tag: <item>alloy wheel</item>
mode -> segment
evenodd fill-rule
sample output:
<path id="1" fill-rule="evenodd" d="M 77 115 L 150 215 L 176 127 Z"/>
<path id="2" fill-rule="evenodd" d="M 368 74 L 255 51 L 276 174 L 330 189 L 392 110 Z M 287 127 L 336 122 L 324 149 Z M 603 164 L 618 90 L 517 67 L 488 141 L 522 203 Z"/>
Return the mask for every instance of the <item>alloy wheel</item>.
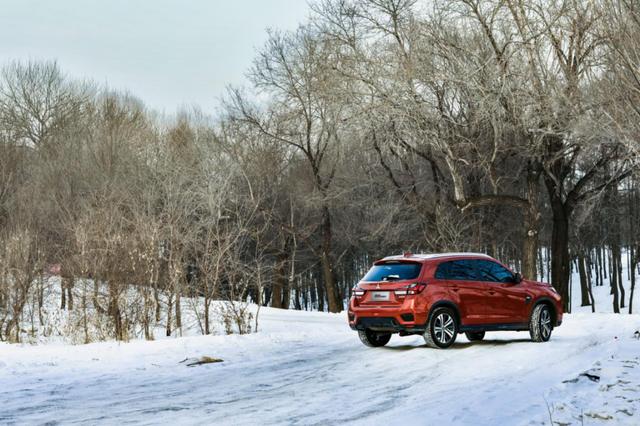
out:
<path id="1" fill-rule="evenodd" d="M 453 338 L 455 334 L 455 323 L 453 318 L 448 314 L 443 312 L 438 315 L 435 320 L 434 325 L 434 333 L 435 337 L 439 343 L 445 345 L 450 342 Z"/>
<path id="2" fill-rule="evenodd" d="M 541 332 L 542 336 L 545 340 L 548 339 L 551 333 L 552 328 L 551 323 L 551 317 L 548 309 L 544 308 L 546 309 L 543 309 L 540 316 L 540 320 Z"/>

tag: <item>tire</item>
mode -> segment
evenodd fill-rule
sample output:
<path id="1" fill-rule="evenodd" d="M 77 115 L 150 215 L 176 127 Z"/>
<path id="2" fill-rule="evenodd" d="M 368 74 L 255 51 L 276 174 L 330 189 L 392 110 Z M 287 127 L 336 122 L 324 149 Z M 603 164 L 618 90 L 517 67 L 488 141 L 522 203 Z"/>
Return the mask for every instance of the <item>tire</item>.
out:
<path id="1" fill-rule="evenodd" d="M 545 342 L 549 340 L 553 329 L 552 315 L 549 307 L 545 304 L 539 304 L 534 307 L 530 320 L 529 329 L 532 342 Z"/>
<path id="2" fill-rule="evenodd" d="M 391 333 L 379 332 L 375 332 L 371 330 L 367 329 L 368 330 L 359 330 L 358 333 L 360 339 L 363 344 L 369 347 L 380 347 L 384 346 L 389 342 L 391 337 Z"/>
<path id="3" fill-rule="evenodd" d="M 458 324 L 455 313 L 449 307 L 441 307 L 435 309 L 431 314 L 427 326 L 427 328 L 423 335 L 425 341 L 428 347 L 443 349 L 449 347 L 454 343 L 458 333 Z"/>
<path id="4" fill-rule="evenodd" d="M 480 331 L 478 332 L 466 332 L 465 334 L 468 340 L 471 341 L 481 341 L 485 337 L 485 333 L 484 331 Z"/>

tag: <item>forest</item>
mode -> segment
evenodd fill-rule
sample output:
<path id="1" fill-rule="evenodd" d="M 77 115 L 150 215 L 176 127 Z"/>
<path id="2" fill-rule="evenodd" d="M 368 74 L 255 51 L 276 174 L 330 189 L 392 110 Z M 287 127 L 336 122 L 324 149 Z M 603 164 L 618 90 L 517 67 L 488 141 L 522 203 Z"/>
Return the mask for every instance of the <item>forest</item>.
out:
<path id="1" fill-rule="evenodd" d="M 592 305 L 591 286 L 609 286 L 614 312 L 634 312 L 633 296 L 640 245 L 640 5 L 636 0 L 316 0 L 309 19 L 292 32 L 270 31 L 267 43 L 257 51 L 245 87 L 230 87 L 216 112 L 188 106 L 171 115 L 159 113 L 131 94 L 88 80 L 70 78 L 56 61 L 4 61 L 0 75 L 0 341 L 18 342 L 52 313 L 43 301 L 52 276 L 59 276 L 60 310 L 75 312 L 73 328 L 85 331 L 83 340 L 153 338 L 159 324 L 168 337 L 182 329 L 182 299 L 199 297 L 197 315 L 201 334 L 211 334 L 215 322 L 236 323 L 240 332 L 251 332 L 248 303 L 286 309 L 342 312 L 352 288 L 378 257 L 405 252 L 470 251 L 488 253 L 527 277 L 550 282 L 562 296 L 568 313 L 571 271 L 578 271 L 582 306 Z M 90 334 L 97 326 L 104 334 Z"/>

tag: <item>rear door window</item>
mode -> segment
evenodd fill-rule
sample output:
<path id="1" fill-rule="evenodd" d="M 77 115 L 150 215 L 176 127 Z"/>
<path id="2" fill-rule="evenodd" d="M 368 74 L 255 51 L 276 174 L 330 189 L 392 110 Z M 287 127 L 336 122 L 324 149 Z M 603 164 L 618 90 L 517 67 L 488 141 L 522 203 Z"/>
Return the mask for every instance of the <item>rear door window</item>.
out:
<path id="1" fill-rule="evenodd" d="M 362 280 L 365 281 L 383 281 L 406 280 L 416 279 L 419 276 L 422 264 L 421 263 L 406 262 L 402 263 L 387 263 L 374 265 L 365 276 Z"/>
<path id="2" fill-rule="evenodd" d="M 513 273 L 498 263 L 488 260 L 473 260 L 474 263 L 479 275 L 479 280 L 489 282 L 493 282 L 508 283 L 513 282 Z"/>
<path id="3" fill-rule="evenodd" d="M 471 260 L 465 260 L 457 260 L 444 262 L 438 265 L 435 275 L 435 279 L 460 280 L 478 280 L 477 275 L 473 264 Z"/>

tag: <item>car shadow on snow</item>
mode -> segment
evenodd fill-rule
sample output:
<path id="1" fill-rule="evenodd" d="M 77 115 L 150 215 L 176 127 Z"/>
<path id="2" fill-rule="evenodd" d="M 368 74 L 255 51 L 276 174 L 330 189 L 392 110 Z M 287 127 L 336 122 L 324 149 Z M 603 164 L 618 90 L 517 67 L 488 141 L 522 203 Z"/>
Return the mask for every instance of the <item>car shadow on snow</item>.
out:
<path id="1" fill-rule="evenodd" d="M 531 343 L 531 338 L 518 338 L 516 339 L 488 339 L 480 341 L 470 342 L 457 342 L 452 345 L 449 349 L 463 349 L 468 347 L 481 346 L 501 346 L 510 344 L 527 342 Z"/>
<path id="2" fill-rule="evenodd" d="M 457 342 L 447 349 L 448 350 L 464 349 L 472 347 L 485 346 L 500 346 L 517 343 L 531 342 L 530 338 L 520 338 L 518 339 L 490 339 L 472 342 Z M 404 351 L 418 349 L 434 349 L 427 346 L 426 344 L 418 345 L 402 344 L 404 345 L 386 346 L 380 349 L 389 350 Z"/>

